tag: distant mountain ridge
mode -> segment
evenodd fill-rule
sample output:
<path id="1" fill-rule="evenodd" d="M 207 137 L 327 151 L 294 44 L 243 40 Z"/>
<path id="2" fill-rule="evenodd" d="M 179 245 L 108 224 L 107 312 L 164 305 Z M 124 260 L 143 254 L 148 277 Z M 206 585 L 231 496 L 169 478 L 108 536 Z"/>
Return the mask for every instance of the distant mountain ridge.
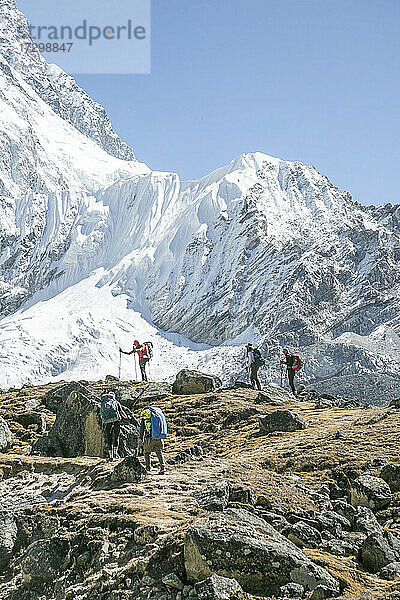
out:
<path id="1" fill-rule="evenodd" d="M 25 379 L 38 382 L 45 377 L 78 378 L 95 364 L 99 378 L 113 358 L 119 335 L 129 343 L 142 332 L 156 337 L 160 351 L 155 378 L 171 377 L 174 369 L 184 365 L 221 372 L 226 382 L 244 374 L 242 345 L 249 340 L 257 342 L 268 362 L 262 373 L 264 380 L 279 380 L 278 351 L 283 344 L 299 351 L 305 359 L 304 380 L 337 382 L 341 378 L 382 373 L 382 381 L 390 382 L 378 393 L 394 395 L 400 360 L 400 206 L 388 204 L 378 207 L 363 207 L 310 166 L 278 159 L 259 152 L 245 154 L 197 181 L 181 182 L 177 174 L 156 172 L 136 160 L 132 151 L 114 134 L 106 113 L 59 68 L 20 52 L 20 38 L 27 35 L 26 21 L 12 0 L 5 1 L 0 8 L 0 28 L 8 27 L 9 35 L 0 38 L 0 299 L 2 340 L 0 344 L 8 370 L 3 380 L 8 384 Z M 42 322 L 61 313 L 65 325 L 57 333 Z M 29 342 L 35 346 L 35 357 L 29 355 Z M 26 364 L 22 372 L 17 365 L 20 359 Z M 373 384 L 364 395 L 372 396 Z"/>

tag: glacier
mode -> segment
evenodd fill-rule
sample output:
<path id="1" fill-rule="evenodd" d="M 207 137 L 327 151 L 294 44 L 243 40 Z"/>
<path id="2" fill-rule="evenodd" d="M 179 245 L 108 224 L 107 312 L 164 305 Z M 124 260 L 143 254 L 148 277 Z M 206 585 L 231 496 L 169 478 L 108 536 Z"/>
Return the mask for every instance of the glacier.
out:
<path id="1" fill-rule="evenodd" d="M 2 388 L 52 380 L 95 379 L 118 373 L 118 346 L 131 347 L 133 339 L 152 339 L 156 350 L 150 369 L 152 380 L 171 380 L 183 366 L 217 373 L 227 384 L 244 377 L 243 344 L 250 340 L 259 345 L 267 362 L 260 379 L 279 383 L 279 347 L 287 345 L 301 354 L 306 365 L 298 380 L 316 387 L 362 397 L 376 403 L 400 394 L 400 206 L 387 203 L 377 207 L 360 205 L 313 167 L 256 152 L 243 154 L 227 165 L 195 181 L 180 181 L 178 174 L 153 171 L 114 133 L 105 111 L 77 86 L 72 78 L 40 56 L 21 54 L 20 40 L 29 37 L 26 20 L 12 0 L 5 0 L 0 7 L 0 29 L 9 32 L 0 38 L 0 350 L 3 367 L 0 379 Z M 123 358 L 123 376 L 130 380 L 136 376 L 133 361 Z"/>

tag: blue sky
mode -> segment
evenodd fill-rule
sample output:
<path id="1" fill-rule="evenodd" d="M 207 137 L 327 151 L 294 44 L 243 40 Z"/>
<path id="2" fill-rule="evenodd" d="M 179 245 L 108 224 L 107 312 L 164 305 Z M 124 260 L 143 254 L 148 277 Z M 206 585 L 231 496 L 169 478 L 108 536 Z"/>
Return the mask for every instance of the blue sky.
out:
<path id="1" fill-rule="evenodd" d="M 152 72 L 147 75 L 76 75 L 76 81 L 106 108 L 116 131 L 132 146 L 138 158 L 154 169 L 177 171 L 183 179 L 196 178 L 228 162 L 240 153 L 260 151 L 289 160 L 297 160 L 314 166 L 329 177 L 338 187 L 348 190 L 358 202 L 366 203 L 400 202 L 400 170 L 400 2 L 396 0 L 167 0 L 152 0 Z"/>

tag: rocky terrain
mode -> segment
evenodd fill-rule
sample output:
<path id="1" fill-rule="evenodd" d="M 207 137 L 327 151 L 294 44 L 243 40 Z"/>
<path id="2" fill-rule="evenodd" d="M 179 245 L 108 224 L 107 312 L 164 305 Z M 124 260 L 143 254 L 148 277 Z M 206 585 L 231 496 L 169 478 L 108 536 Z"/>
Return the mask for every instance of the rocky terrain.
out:
<path id="1" fill-rule="evenodd" d="M 259 393 L 240 383 L 225 389 L 218 380 L 186 372 L 177 379 L 173 395 L 171 384 L 123 382 L 111 377 L 102 381 L 53 384 L 3 391 L 0 396 L 0 574 L 0 600 L 130 600 L 181 600 L 192 597 L 201 600 L 300 598 L 319 600 L 326 598 L 395 599 L 400 597 L 400 475 L 399 452 L 400 400 L 381 407 L 362 406 L 359 401 L 302 389 L 296 398 L 277 386 L 267 386 Z M 160 405 L 167 417 L 170 432 L 166 443 L 167 475 L 158 475 L 154 459 L 152 474 L 146 475 L 136 452 L 138 417 L 142 407 Z M 126 409 L 124 458 L 110 462 L 101 456 L 106 453 L 99 418 L 99 395 L 112 388 Z"/>

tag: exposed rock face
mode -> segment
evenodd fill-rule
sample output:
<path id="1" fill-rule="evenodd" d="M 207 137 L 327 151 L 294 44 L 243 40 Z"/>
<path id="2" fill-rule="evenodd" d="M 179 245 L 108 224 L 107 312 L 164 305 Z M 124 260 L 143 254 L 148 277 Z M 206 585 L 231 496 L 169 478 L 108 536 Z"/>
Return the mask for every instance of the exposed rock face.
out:
<path id="1" fill-rule="evenodd" d="M 122 481 L 136 483 L 142 481 L 146 476 L 146 471 L 137 458 L 133 456 L 128 456 L 116 465 L 113 471 L 112 475 L 112 479 L 116 481 Z"/>
<path id="2" fill-rule="evenodd" d="M 68 538 L 56 537 L 46 540 L 39 540 L 30 544 L 21 559 L 21 568 L 24 582 L 29 585 L 53 581 L 57 576 L 67 565 L 69 561 L 70 543 Z"/>
<path id="3" fill-rule="evenodd" d="M 376 573 L 389 564 L 400 560 L 400 541 L 388 532 L 383 532 L 379 535 L 374 533 L 368 536 L 363 543 L 360 550 L 359 557 L 366 569 L 373 573 Z"/>
<path id="4" fill-rule="evenodd" d="M 51 406 L 59 405 L 55 422 L 47 436 L 38 439 L 32 449 L 33 453 L 44 454 L 50 456 L 58 456 L 71 457 L 84 455 L 101 457 L 105 455 L 106 441 L 100 415 L 100 401 L 95 395 L 90 393 L 82 384 L 76 383 L 64 385 L 53 391 L 50 397 L 45 399 Z M 121 429 L 119 453 L 122 457 L 135 454 L 138 446 L 139 426 L 135 418 L 129 415 L 129 423 L 121 423 Z"/>
<path id="5" fill-rule="evenodd" d="M 303 429 L 307 426 L 307 422 L 301 415 L 289 410 L 278 410 L 269 414 L 258 417 L 261 432 L 270 433 L 276 431 L 287 431 L 289 432 Z"/>
<path id="6" fill-rule="evenodd" d="M 228 509 L 221 513 L 216 513 L 207 520 L 193 524 L 188 531 L 185 541 L 185 566 L 189 581 L 200 581 L 214 573 L 237 580 L 246 592 L 272 595 L 283 585 L 292 582 L 301 584 L 308 590 L 312 590 L 319 584 L 324 584 L 333 589 L 338 590 L 338 583 L 327 571 L 311 562 L 298 548 L 279 533 L 270 525 L 258 517 L 242 509 Z"/>
<path id="7" fill-rule="evenodd" d="M 222 386 L 222 382 L 217 376 L 206 374 L 200 372 L 187 369 L 182 369 L 177 375 L 172 387 L 173 394 L 181 394 L 185 395 L 210 392 Z"/>
<path id="8" fill-rule="evenodd" d="M 13 437 L 11 432 L 6 421 L 1 417 L 0 418 L 0 452 L 2 452 L 6 450 L 11 447 Z"/>
<path id="9" fill-rule="evenodd" d="M 229 483 L 226 481 L 222 481 L 202 489 L 194 494 L 195 499 L 201 508 L 212 511 L 223 511 L 227 506 L 229 501 L 230 487 Z"/>
<path id="10" fill-rule="evenodd" d="M 392 492 L 396 492 L 400 491 L 400 465 L 394 464 L 385 465 L 380 473 L 380 477 L 388 484 Z"/>
<path id="11" fill-rule="evenodd" d="M 246 598 L 241 587 L 238 582 L 234 579 L 223 577 L 214 574 L 201 582 L 195 584 L 198 600 L 238 600 Z"/>
<path id="12" fill-rule="evenodd" d="M 17 526 L 14 518 L 10 514 L 4 513 L 0 513 L 0 570 L 6 567 L 12 555 L 14 546 L 17 538 Z"/>
<path id="13" fill-rule="evenodd" d="M 389 505 L 391 500 L 391 491 L 389 486 L 383 479 L 367 475 L 362 475 L 352 482 L 350 491 L 351 497 L 351 504 L 354 506 L 366 506 L 373 510 L 381 510 Z"/>

